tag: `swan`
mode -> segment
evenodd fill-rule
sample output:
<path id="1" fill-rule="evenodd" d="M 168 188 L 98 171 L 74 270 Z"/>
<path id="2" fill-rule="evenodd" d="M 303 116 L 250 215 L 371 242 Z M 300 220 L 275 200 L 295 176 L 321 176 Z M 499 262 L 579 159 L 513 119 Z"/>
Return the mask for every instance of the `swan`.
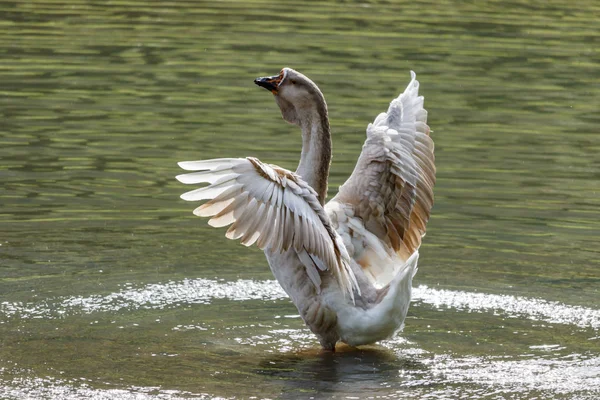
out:
<path id="1" fill-rule="evenodd" d="M 403 328 L 411 297 L 412 280 L 417 270 L 418 252 L 433 203 L 433 188 L 435 181 L 434 146 L 427 123 L 427 111 L 423 108 L 424 98 L 418 94 L 419 84 L 413 71 L 406 89 L 366 128 L 366 139 L 354 170 L 335 197 L 325 204 L 331 156 L 331 137 L 327 106 L 321 91 L 308 77 L 290 68 L 283 68 L 279 75 L 257 78 L 254 84 L 271 91 L 285 121 L 300 126 L 302 133 L 302 149 L 299 164 L 295 173 L 252 157 L 179 162 L 179 167 L 189 172 L 175 177 L 184 184 L 209 183 L 203 187 L 184 193 L 181 198 L 188 201 L 208 200 L 192 212 L 199 217 L 213 217 L 207 222 L 214 227 L 230 226 L 226 233 L 228 239 L 239 239 L 246 247 L 255 244 L 264 251 L 272 273 L 296 306 L 302 319 L 319 340 L 323 350 L 334 351 L 338 340 L 352 346 L 369 344 L 392 337 Z"/>

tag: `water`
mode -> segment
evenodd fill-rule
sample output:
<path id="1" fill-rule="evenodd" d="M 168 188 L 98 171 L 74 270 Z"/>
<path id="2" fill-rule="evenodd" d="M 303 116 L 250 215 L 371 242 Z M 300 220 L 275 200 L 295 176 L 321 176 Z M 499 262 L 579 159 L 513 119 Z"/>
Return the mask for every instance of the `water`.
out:
<path id="1" fill-rule="evenodd" d="M 562 2 L 414 3 L 252 2 L 142 2 L 42 1 L 0 2 L 0 71 L 0 397 L 9 399 L 198 398 L 597 398 L 600 394 L 600 249 L 600 167 L 597 105 L 600 100 L 597 20 L 600 10 L 592 0 L 566 6 Z M 299 157 L 300 133 L 282 121 L 270 95 L 252 84 L 254 77 L 275 74 L 285 65 L 303 71 L 319 84 L 329 104 L 334 143 L 330 196 L 350 173 L 360 149 L 366 126 L 408 82 L 410 69 L 417 71 L 436 145 L 438 176 L 435 205 L 421 253 L 414 298 L 402 335 L 390 341 L 356 350 L 341 346 L 337 354 L 319 354 L 317 343 L 273 279 L 261 252 L 224 239 L 223 232 L 190 215 L 193 207 L 177 198 L 187 188 L 175 181 L 178 160 L 252 156 L 293 169 Z"/>

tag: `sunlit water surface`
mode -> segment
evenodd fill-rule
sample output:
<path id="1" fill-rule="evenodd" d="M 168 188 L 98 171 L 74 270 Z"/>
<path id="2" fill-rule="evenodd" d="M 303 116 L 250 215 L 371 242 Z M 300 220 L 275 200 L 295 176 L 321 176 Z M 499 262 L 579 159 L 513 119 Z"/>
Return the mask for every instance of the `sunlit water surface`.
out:
<path id="1" fill-rule="evenodd" d="M 0 2 L 0 116 L 0 399 L 348 398 L 595 399 L 600 396 L 600 180 L 598 8 L 597 2 L 418 2 L 393 4 L 369 2 L 114 2 L 44 1 Z M 306 73 L 318 83 L 328 100 L 334 143 L 330 196 L 350 173 L 360 149 L 366 126 L 408 82 L 410 69 L 417 71 L 436 145 L 438 172 L 436 203 L 423 245 L 412 303 L 403 333 L 392 340 L 356 350 L 341 345 L 335 354 L 323 353 L 272 276 L 261 252 L 229 241 L 190 213 L 193 207 L 177 198 L 186 188 L 176 182 L 177 160 L 252 156 L 293 169 L 299 156 L 300 138 L 296 129 L 282 122 L 270 94 L 253 86 L 254 77 L 276 73 L 285 65 Z"/>

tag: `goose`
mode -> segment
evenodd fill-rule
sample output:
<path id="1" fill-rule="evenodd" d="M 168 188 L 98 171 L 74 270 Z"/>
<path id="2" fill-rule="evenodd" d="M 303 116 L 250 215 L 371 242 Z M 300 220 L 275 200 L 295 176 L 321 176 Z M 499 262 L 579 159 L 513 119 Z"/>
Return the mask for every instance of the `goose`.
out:
<path id="1" fill-rule="evenodd" d="M 424 98 L 418 94 L 419 84 L 413 71 L 406 89 L 366 128 L 366 140 L 353 172 L 334 198 L 325 204 L 331 156 L 331 135 L 326 102 L 320 89 L 308 77 L 290 68 L 283 68 L 278 75 L 254 79 L 254 83 L 272 93 L 285 121 L 299 126 L 302 132 L 302 147 L 299 164 L 295 172 L 263 162 L 253 157 L 185 161 L 178 164 L 186 173 L 175 177 L 184 184 L 209 184 L 180 195 L 186 201 L 206 201 L 192 212 L 199 217 L 212 217 L 208 222 L 213 227 L 230 226 L 224 235 L 230 239 L 238 239 L 246 246 L 256 245 L 263 250 L 273 275 L 291 299 L 305 323 L 316 336 L 324 351 L 335 351 L 336 343 L 340 341 L 354 347 L 388 339 L 403 329 L 411 297 L 412 280 L 417 270 L 418 252 L 433 203 L 433 188 L 435 181 L 434 146 L 427 123 L 427 111 L 423 108 Z"/>

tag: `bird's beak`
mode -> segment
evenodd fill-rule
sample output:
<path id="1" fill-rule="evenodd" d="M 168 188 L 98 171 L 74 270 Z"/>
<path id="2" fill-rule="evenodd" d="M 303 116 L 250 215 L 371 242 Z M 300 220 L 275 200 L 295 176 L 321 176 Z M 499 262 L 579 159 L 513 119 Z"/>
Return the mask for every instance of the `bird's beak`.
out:
<path id="1" fill-rule="evenodd" d="M 278 92 L 278 88 L 279 84 L 281 81 L 281 75 L 277 75 L 269 77 L 265 77 L 255 78 L 254 83 L 270 91 L 274 94 L 276 95 Z"/>

